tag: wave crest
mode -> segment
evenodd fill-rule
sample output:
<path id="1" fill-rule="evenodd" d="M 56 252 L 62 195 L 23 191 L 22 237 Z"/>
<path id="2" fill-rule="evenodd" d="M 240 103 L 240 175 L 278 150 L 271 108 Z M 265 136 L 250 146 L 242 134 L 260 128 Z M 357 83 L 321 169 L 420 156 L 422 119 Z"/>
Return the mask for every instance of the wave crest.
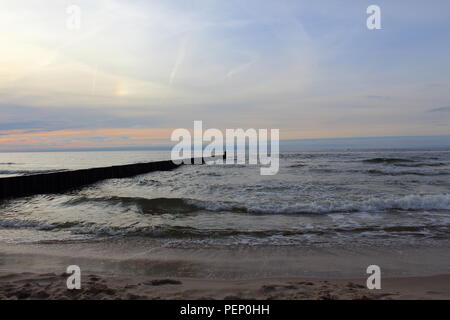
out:
<path id="1" fill-rule="evenodd" d="M 386 212 L 402 210 L 416 211 L 425 210 L 450 210 L 450 194 L 441 194 L 439 195 L 409 195 L 401 197 L 391 198 L 373 198 L 365 200 L 344 202 L 328 201 L 282 205 L 278 204 L 263 204 L 255 205 L 233 202 L 227 202 L 200 200 L 184 198 L 156 198 L 152 199 L 129 197 L 89 198 L 83 197 L 68 201 L 65 205 L 74 205 L 89 202 L 101 202 L 114 205 L 135 206 L 144 214 L 163 214 L 167 213 L 176 214 L 185 214 L 200 211 L 245 213 L 250 214 L 317 214 L 340 213 L 367 212 Z"/>

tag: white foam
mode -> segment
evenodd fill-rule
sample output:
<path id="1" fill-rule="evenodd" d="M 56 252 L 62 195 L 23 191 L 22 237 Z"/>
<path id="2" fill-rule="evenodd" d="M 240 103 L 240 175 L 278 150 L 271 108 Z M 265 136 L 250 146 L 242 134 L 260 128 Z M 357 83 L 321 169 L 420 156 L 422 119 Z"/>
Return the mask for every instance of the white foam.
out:
<path id="1" fill-rule="evenodd" d="M 278 204 L 255 205 L 239 204 L 227 202 L 210 202 L 195 200 L 187 200 L 189 203 L 209 211 L 232 211 L 252 213 L 269 214 L 322 213 L 345 212 L 379 212 L 395 210 L 450 210 L 450 194 L 440 194 L 438 195 L 409 195 L 400 197 L 384 198 L 372 198 L 365 200 L 353 202 L 338 202 L 334 201 L 320 202 L 314 202 L 307 204 L 286 205 Z"/>

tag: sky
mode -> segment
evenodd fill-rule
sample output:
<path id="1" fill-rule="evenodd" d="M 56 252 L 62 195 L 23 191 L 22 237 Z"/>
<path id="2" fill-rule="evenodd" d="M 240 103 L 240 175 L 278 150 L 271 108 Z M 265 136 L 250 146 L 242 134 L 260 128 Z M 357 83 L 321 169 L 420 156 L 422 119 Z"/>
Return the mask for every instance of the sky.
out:
<path id="1" fill-rule="evenodd" d="M 425 1 L 405 0 L 322 0 L 318 1 L 286 0 L 221 0 L 70 0 L 0 0 L 0 151 L 20 150 L 92 148 L 163 145 L 170 143 L 170 133 L 177 128 L 193 128 L 193 120 L 202 120 L 205 128 L 278 128 L 282 139 L 298 139 L 400 136 L 444 136 L 450 137 L 450 2 L 446 0 Z M 381 30 L 369 30 L 366 25 L 368 6 L 373 4 L 381 8 Z M 79 28 L 74 28 L 72 5 L 80 9 Z"/>

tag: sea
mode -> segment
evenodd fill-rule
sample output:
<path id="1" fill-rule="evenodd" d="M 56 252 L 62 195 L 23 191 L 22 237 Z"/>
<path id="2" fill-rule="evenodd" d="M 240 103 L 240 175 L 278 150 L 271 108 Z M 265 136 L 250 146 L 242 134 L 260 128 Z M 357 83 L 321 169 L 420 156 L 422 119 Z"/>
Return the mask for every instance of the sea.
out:
<path id="1" fill-rule="evenodd" d="M 62 194 L 49 194 L 4 201 L 0 203 L 0 242 L 11 243 L 82 242 L 101 239 L 149 239 L 162 245 L 192 248 L 257 246 L 288 247 L 323 247 L 340 245 L 383 246 L 406 244 L 450 245 L 450 150 L 330 150 L 281 152 L 279 173 L 272 176 L 260 176 L 260 167 L 256 165 L 185 165 L 171 171 L 154 172 L 130 178 L 107 180 Z M 87 152 L 40 152 L 0 153 L 0 178 L 5 177 L 170 159 L 169 151 L 91 151 Z"/>

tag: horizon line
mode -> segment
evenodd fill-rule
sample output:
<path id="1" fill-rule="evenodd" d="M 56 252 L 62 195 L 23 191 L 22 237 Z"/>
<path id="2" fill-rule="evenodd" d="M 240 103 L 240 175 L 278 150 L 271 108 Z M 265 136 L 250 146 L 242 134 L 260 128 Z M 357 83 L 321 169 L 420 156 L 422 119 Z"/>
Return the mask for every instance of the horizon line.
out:
<path id="1" fill-rule="evenodd" d="M 433 146 L 420 146 L 420 143 L 416 146 L 391 146 L 379 147 L 378 149 L 418 149 L 424 148 L 433 149 L 450 149 L 450 134 L 447 135 L 417 136 L 380 136 L 358 137 L 340 137 L 318 138 L 308 138 L 286 139 L 280 140 L 280 147 L 282 147 L 282 143 L 286 148 L 287 144 L 291 144 L 300 143 L 307 143 L 316 142 L 320 145 L 297 145 L 297 148 L 302 147 L 310 147 L 313 149 L 333 149 L 332 146 L 322 144 L 325 142 L 352 142 L 372 141 L 380 139 L 388 140 L 397 139 L 407 139 L 411 143 L 413 139 L 423 139 L 448 138 L 448 141 L 439 142 Z M 170 144 L 163 144 L 159 145 L 137 146 L 108 147 L 76 148 L 47 148 L 25 149 L 10 149 L 0 150 L 0 153 L 40 152 L 81 152 L 110 151 L 164 151 L 169 150 L 174 146 Z M 347 146 L 340 144 L 333 146 L 337 149 L 377 149 L 376 147 L 372 146 Z M 291 150 L 282 150 L 286 152 Z M 396 141 L 399 143 L 402 141 Z"/>

